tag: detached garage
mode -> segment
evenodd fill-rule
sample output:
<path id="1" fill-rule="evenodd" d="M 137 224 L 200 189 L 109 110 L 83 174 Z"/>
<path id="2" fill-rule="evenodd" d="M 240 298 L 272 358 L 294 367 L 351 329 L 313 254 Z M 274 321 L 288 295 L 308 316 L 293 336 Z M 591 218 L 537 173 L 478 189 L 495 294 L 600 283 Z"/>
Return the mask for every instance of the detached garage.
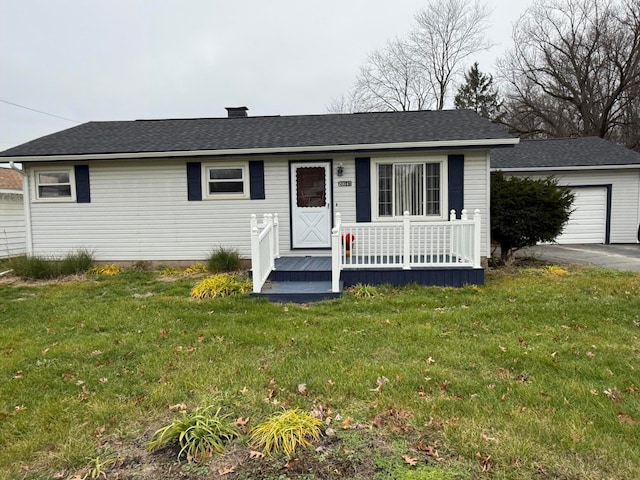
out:
<path id="1" fill-rule="evenodd" d="M 640 226 L 640 154 L 619 145 L 597 137 L 532 140 L 523 140 L 512 149 L 497 149 L 491 151 L 491 170 L 503 170 L 507 174 L 523 177 L 540 178 L 551 176 L 557 177 L 560 185 L 570 187 L 575 194 L 574 211 L 563 232 L 556 241 L 563 244 L 612 243 L 635 243 L 639 242 Z"/>

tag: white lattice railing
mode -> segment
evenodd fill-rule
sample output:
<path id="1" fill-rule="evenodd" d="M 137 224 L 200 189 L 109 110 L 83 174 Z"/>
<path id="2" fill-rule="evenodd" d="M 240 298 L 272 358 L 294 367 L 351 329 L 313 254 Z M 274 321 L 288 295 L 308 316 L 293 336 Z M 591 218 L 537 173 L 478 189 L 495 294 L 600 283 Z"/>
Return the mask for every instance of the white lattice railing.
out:
<path id="1" fill-rule="evenodd" d="M 275 266 L 275 259 L 280 257 L 279 250 L 279 230 L 278 213 L 274 214 L 264 214 L 261 224 L 259 223 L 255 214 L 251 214 L 251 254 L 253 289 L 254 294 L 259 292 Z"/>
<path id="2" fill-rule="evenodd" d="M 338 291 L 340 271 L 346 268 L 398 268 L 409 269 L 417 267 L 481 267 L 481 218 L 479 210 L 475 211 L 472 219 L 468 218 L 466 210 L 462 210 L 460 219 L 456 219 L 456 212 L 451 209 L 449 222 L 429 222 L 412 219 L 406 211 L 402 221 L 363 223 L 342 223 L 340 213 L 336 214 L 335 226 L 332 232 L 332 291 Z"/>

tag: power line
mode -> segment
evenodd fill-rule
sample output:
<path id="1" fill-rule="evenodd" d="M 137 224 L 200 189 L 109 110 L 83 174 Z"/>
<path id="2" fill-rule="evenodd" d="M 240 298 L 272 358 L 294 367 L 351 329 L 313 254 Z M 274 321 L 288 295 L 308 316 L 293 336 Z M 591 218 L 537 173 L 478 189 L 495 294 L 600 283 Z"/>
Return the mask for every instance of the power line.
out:
<path id="1" fill-rule="evenodd" d="M 84 123 L 73 119 L 72 119 L 53 114 L 39 110 L 15 103 L 1 99 L 0 98 L 0 102 L 21 108 L 35 112 L 53 117 L 64 120 L 80 124 L 80 123 Z"/>

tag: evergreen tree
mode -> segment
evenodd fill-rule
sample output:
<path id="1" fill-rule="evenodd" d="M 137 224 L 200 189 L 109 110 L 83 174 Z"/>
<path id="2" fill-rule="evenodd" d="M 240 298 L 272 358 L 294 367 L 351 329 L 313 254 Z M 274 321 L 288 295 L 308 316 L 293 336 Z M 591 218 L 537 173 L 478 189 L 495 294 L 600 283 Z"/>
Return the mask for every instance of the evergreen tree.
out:
<path id="1" fill-rule="evenodd" d="M 497 171 L 491 175 L 490 213 L 491 217 L 491 238 L 500 244 L 502 260 L 506 262 L 513 258 L 514 253 L 521 248 L 534 245 L 539 242 L 552 242 L 561 233 L 571 214 L 574 195 L 568 187 L 559 187 L 556 179 L 552 177 L 537 179 L 514 177 L 506 177 L 503 172 Z"/>
<path id="2" fill-rule="evenodd" d="M 499 121 L 502 116 L 502 103 L 499 97 L 498 91 L 493 87 L 493 79 L 491 75 L 484 74 L 479 71 L 478 63 L 476 62 L 464 76 L 466 82 L 460 86 L 454 101 L 455 109 L 469 109 L 473 110 L 483 117 L 487 118 L 495 122 Z"/>

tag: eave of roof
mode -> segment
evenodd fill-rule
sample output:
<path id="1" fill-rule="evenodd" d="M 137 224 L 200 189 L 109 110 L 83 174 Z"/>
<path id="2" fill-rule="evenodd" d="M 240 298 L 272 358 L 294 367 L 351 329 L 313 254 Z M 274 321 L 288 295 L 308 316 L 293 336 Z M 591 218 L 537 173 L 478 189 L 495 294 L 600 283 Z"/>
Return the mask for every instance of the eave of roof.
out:
<path id="1" fill-rule="evenodd" d="M 231 149 L 223 150 L 202 150 L 147 152 L 102 153 L 94 154 L 56 155 L 37 156 L 3 157 L 8 159 L 24 163 L 35 162 L 102 160 L 157 158 L 194 157 L 213 157 L 265 155 L 331 153 L 366 152 L 381 152 L 402 150 L 480 148 L 486 149 L 513 146 L 519 143 L 519 138 L 504 138 L 502 139 L 458 140 L 420 142 L 350 145 L 336 145 L 275 148 Z"/>

